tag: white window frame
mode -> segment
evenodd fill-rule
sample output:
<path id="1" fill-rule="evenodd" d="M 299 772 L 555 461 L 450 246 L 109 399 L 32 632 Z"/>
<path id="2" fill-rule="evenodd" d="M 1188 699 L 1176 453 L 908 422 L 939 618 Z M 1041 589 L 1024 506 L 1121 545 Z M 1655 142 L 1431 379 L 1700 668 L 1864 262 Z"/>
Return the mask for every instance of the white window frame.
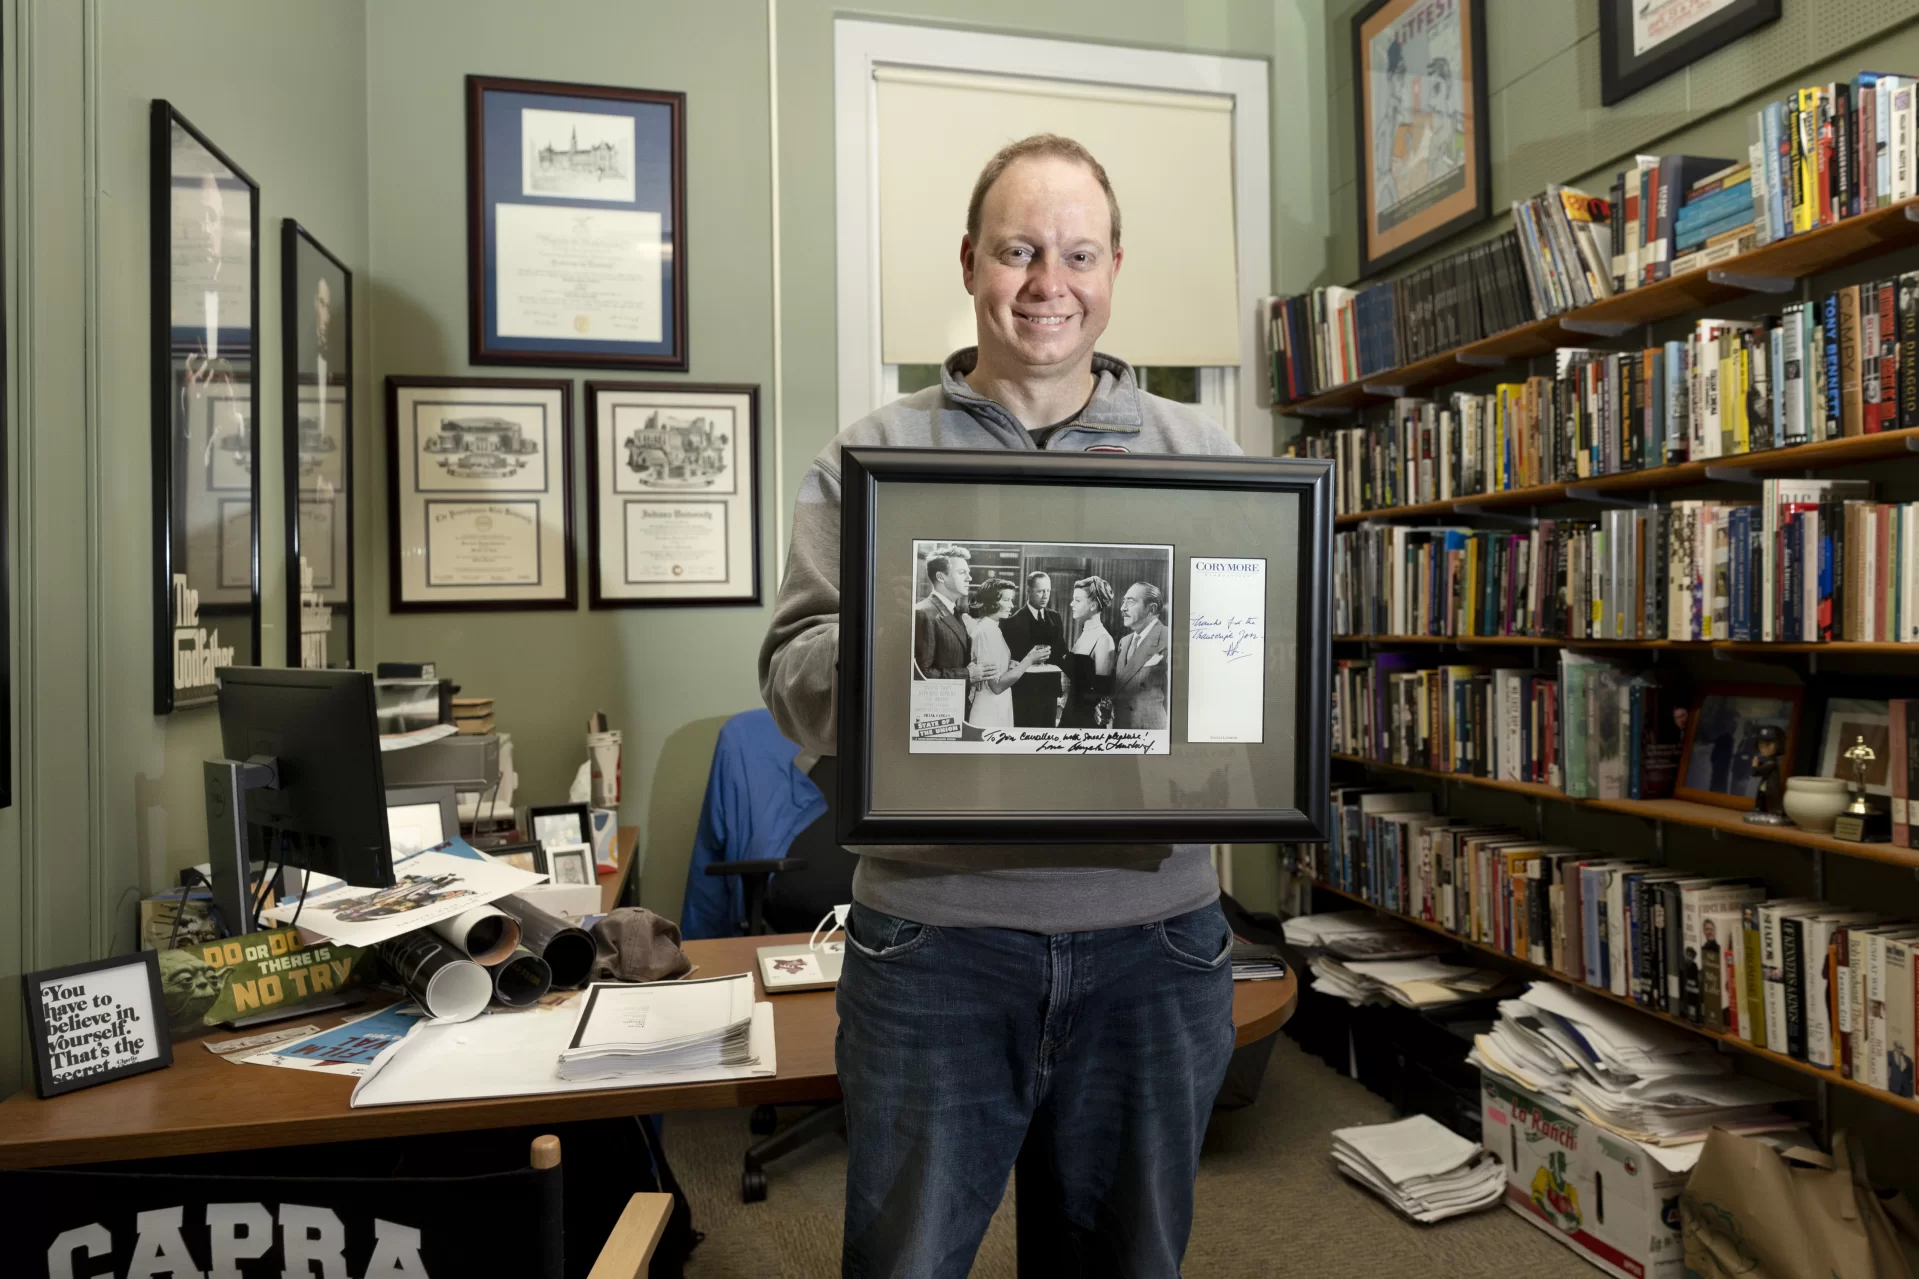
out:
<path id="1" fill-rule="evenodd" d="M 1241 425 L 1265 421 L 1259 400 L 1261 355 L 1256 306 L 1271 288 L 1268 67 L 1262 60 L 1160 51 L 843 18 L 835 21 L 838 410 L 842 428 L 897 397 L 897 369 L 881 358 L 876 67 L 882 64 L 1232 96 L 1240 367 L 1214 366 L 1201 370 L 1201 404 L 1238 440 Z"/>

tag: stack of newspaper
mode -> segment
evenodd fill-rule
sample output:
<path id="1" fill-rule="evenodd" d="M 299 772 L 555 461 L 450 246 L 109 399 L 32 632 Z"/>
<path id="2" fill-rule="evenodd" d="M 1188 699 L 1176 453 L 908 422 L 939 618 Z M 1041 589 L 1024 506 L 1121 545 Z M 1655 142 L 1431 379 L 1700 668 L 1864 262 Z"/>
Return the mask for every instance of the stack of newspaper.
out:
<path id="1" fill-rule="evenodd" d="M 1311 951 L 1325 951 L 1346 959 L 1390 959 L 1442 953 L 1453 948 L 1453 943 L 1387 918 L 1369 909 L 1292 917 L 1282 924 L 1285 939 L 1289 944 Z"/>
<path id="2" fill-rule="evenodd" d="M 586 991 L 572 1036 L 559 1058 L 558 1076 L 567 1080 L 632 1077 L 755 1064 L 750 1037 L 755 988 L 749 974 L 724 977 L 634 984 L 596 983 Z"/>
<path id="3" fill-rule="evenodd" d="M 1488 996 L 1506 980 L 1496 971 L 1446 963 L 1434 958 L 1361 961 L 1343 961 L 1322 953 L 1309 961 L 1314 977 L 1311 989 L 1341 998 L 1353 1005 L 1396 1003 L 1406 1007 L 1419 1008 Z"/>
<path id="4" fill-rule="evenodd" d="M 1333 1156 L 1341 1172 L 1370 1189 L 1403 1214 L 1421 1223 L 1431 1223 L 1493 1206 L 1503 1197 L 1507 1179 L 1504 1167 L 1477 1143 L 1459 1136 L 1425 1115 L 1414 1115 L 1397 1122 L 1333 1130 Z"/>

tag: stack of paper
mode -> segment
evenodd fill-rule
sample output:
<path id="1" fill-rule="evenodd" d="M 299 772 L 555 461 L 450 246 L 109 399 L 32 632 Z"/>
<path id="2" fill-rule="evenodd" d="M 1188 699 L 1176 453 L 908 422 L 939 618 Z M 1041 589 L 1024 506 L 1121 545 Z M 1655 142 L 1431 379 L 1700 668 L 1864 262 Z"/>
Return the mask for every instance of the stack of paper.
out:
<path id="1" fill-rule="evenodd" d="M 726 977 L 633 984 L 595 983 L 585 993 L 572 1037 L 559 1057 L 558 1076 L 570 1080 L 624 1077 L 753 1064 L 750 1033 L 755 991 L 750 974 L 738 974 Z"/>
<path id="2" fill-rule="evenodd" d="M 1314 977 L 1312 989 L 1344 999 L 1353 1005 L 1394 1003 L 1415 1008 L 1455 1002 L 1487 995 L 1505 981 L 1501 973 L 1425 958 L 1402 960 L 1346 961 L 1321 953 L 1309 960 Z"/>
<path id="3" fill-rule="evenodd" d="M 1503 1197 L 1507 1179 L 1504 1167 L 1478 1144 L 1461 1137 L 1424 1115 L 1414 1115 L 1397 1122 L 1333 1130 L 1333 1156 L 1341 1172 L 1365 1185 L 1407 1217 L 1427 1224 L 1493 1206 Z"/>
<path id="4" fill-rule="evenodd" d="M 1313 951 L 1327 951 L 1347 959 L 1390 959 L 1443 953 L 1453 948 L 1453 943 L 1389 919 L 1368 909 L 1294 917 L 1284 920 L 1283 927 L 1285 939 L 1289 944 Z"/>
<path id="5" fill-rule="evenodd" d="M 1674 1171 L 1686 1171 L 1698 1159 L 1708 1128 L 1719 1127 L 1746 1134 L 1786 1131 L 1798 1126 L 1774 1107 L 1798 1099 L 1787 1090 L 1734 1072 L 1710 1042 L 1644 1015 L 1553 982 L 1531 983 L 1522 998 L 1501 1001 L 1499 1019 L 1490 1033 L 1478 1036 L 1469 1060 L 1533 1093 L 1553 1097 L 1592 1120 L 1643 1145 L 1656 1160 Z"/>

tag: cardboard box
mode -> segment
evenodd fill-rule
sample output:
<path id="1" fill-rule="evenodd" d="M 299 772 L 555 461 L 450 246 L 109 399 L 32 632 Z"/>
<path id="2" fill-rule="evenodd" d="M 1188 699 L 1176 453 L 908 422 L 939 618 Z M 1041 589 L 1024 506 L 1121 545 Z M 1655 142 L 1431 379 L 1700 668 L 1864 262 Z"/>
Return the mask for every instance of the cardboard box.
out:
<path id="1" fill-rule="evenodd" d="M 1688 1175 L 1667 1170 L 1634 1143 L 1487 1073 L 1481 1073 L 1483 1143 L 1508 1169 L 1507 1205 L 1595 1265 L 1623 1279 L 1682 1279 L 1685 1264 L 1678 1203 Z"/>

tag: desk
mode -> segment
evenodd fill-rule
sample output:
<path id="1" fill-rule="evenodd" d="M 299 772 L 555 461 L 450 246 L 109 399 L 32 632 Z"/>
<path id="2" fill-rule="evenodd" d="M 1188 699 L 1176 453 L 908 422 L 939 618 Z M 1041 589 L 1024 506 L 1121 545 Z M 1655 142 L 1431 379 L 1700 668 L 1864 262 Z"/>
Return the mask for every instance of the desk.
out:
<path id="1" fill-rule="evenodd" d="M 671 1111 L 832 1100 L 839 1097 L 833 1052 L 837 1020 L 832 990 L 782 994 L 774 1002 L 778 1072 L 772 1077 L 662 1086 L 350 1110 L 351 1078 L 225 1061 L 192 1040 L 176 1045 L 174 1066 L 43 1101 L 24 1090 L 0 1104 L 0 1167 L 26 1168 L 543 1124 Z M 1278 981 L 1235 983 L 1234 1020 L 1239 1045 L 1261 1039 L 1282 1027 L 1298 1001 L 1295 974 Z M 684 946 L 704 977 L 750 971 L 761 998 L 755 953 L 760 946 L 806 940 L 797 935 L 692 941 Z M 313 1022 L 331 1026 L 344 1018 L 319 1016 Z"/>

